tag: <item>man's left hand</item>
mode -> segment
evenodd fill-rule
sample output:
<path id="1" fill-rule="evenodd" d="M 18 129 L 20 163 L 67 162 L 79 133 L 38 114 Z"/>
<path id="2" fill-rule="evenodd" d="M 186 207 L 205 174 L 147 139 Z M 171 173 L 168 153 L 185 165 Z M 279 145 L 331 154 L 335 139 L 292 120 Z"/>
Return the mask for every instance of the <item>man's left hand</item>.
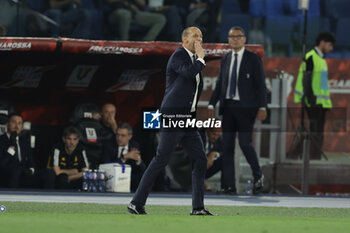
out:
<path id="1" fill-rule="evenodd" d="M 256 118 L 261 121 L 265 120 L 267 116 L 267 111 L 264 109 L 259 109 L 257 115 L 257 117 Z"/>

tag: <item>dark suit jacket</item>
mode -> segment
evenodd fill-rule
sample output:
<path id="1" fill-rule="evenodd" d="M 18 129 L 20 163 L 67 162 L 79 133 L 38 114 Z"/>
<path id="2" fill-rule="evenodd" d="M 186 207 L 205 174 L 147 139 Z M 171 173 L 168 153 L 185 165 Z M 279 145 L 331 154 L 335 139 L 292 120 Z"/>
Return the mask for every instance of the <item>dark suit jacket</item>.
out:
<path id="1" fill-rule="evenodd" d="M 19 137 L 19 144 L 21 152 L 21 158 L 22 158 L 21 162 L 18 161 L 18 157 L 17 153 L 13 156 L 7 152 L 7 151 L 10 146 L 10 140 L 6 134 L 0 136 L 0 169 L 3 169 L 11 167 L 14 168 L 14 167 L 25 168 L 35 168 L 35 165 L 32 154 L 32 150 L 30 146 L 30 143 L 29 138 L 25 137 Z"/>
<path id="2" fill-rule="evenodd" d="M 104 143 L 103 148 L 103 152 L 102 159 L 101 163 L 107 163 L 122 162 L 118 157 L 118 150 L 119 148 L 115 139 L 116 138 L 114 138 Z M 133 172 L 140 169 L 143 171 L 146 167 L 146 166 L 143 161 L 142 161 L 140 165 L 136 165 L 136 161 L 129 159 L 124 163 L 131 165 L 132 169 L 132 173 Z M 133 148 L 139 149 L 139 146 L 137 142 L 133 140 L 130 140 L 129 145 L 128 143 L 129 151 Z"/>
<path id="3" fill-rule="evenodd" d="M 200 82 L 198 87 L 197 104 L 202 91 L 203 83 L 202 76 L 200 72 L 206 66 L 198 60 L 193 63 L 188 53 L 183 47 L 178 47 L 169 59 L 168 64 L 166 70 L 166 87 L 164 97 L 161 106 L 161 113 L 173 114 L 177 113 L 188 114 L 190 113 L 191 108 L 195 94 L 197 85 L 196 80 L 196 76 L 199 72 L 200 76 Z"/>
<path id="4" fill-rule="evenodd" d="M 264 73 L 261 59 L 258 55 L 246 49 L 245 48 L 239 70 L 238 84 L 238 88 L 240 99 L 242 106 L 249 107 L 266 107 L 267 103 L 266 96 L 266 89 Z M 215 106 L 218 101 L 220 101 L 220 105 L 219 112 L 221 116 L 223 113 L 224 101 L 226 98 L 226 92 L 228 84 L 228 79 L 231 60 L 232 52 L 228 52 L 230 53 L 225 54 L 221 61 L 221 66 L 219 76 L 216 85 L 216 87 L 211 97 L 209 104 Z"/>

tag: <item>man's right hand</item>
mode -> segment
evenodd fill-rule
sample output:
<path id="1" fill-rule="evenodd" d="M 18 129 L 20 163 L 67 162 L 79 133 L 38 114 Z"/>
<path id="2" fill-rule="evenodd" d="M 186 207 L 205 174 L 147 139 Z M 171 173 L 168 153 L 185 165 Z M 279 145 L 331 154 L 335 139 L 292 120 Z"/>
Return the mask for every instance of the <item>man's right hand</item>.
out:
<path id="1" fill-rule="evenodd" d="M 124 158 L 127 159 L 131 159 L 137 161 L 135 162 L 140 162 L 141 160 L 141 155 L 139 150 L 135 148 L 132 148 L 128 153 L 124 155 Z"/>
<path id="2" fill-rule="evenodd" d="M 195 41 L 194 44 L 195 54 L 199 57 L 197 58 L 201 58 L 203 59 L 205 55 L 204 54 L 204 50 L 200 41 Z"/>

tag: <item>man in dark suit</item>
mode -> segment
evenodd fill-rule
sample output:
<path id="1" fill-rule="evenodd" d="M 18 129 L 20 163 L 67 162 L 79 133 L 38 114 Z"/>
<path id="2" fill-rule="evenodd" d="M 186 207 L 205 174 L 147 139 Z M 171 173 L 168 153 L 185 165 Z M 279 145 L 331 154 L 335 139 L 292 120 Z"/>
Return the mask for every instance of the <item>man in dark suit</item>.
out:
<path id="1" fill-rule="evenodd" d="M 21 115 L 17 113 L 13 113 L 8 117 L 8 121 L 6 125 L 7 131 L 4 135 L 0 136 L 0 183 L 6 187 L 15 188 L 54 188 L 54 176 L 53 172 L 46 169 L 37 170 L 34 161 L 32 154 L 32 149 L 30 143 L 30 136 L 23 133 L 23 120 Z"/>
<path id="2" fill-rule="evenodd" d="M 234 150 L 236 133 L 238 132 L 239 144 L 253 172 L 254 182 L 253 192 L 256 194 L 262 191 L 263 187 L 263 176 L 254 147 L 251 145 L 252 139 L 253 126 L 256 118 L 263 121 L 266 117 L 266 91 L 265 80 L 261 58 L 256 54 L 247 50 L 244 46 L 246 41 L 244 30 L 240 27 L 234 27 L 229 30 L 228 38 L 232 51 L 227 54 L 222 58 L 220 71 L 216 86 L 209 103 L 210 115 L 214 115 L 214 107 L 219 100 L 220 102 L 219 113 L 223 118 L 223 162 L 222 179 L 223 193 L 232 195 L 236 194 L 234 163 Z"/>
<path id="3" fill-rule="evenodd" d="M 122 123 L 118 128 L 116 137 L 104 143 L 103 152 L 102 163 L 106 163 L 119 162 L 124 163 L 130 165 L 132 169 L 131 176 L 131 190 L 136 191 L 142 176 L 146 168 L 146 164 L 142 161 L 140 149 L 138 143 L 134 140 L 132 140 L 133 133 L 130 125 L 126 123 Z"/>
<path id="4" fill-rule="evenodd" d="M 182 114 L 195 116 L 196 109 L 199 97 L 201 93 L 203 84 L 201 72 L 205 66 L 204 57 L 204 51 L 202 47 L 202 33 L 197 27 L 188 27 L 182 33 L 182 37 L 183 47 L 177 48 L 169 59 L 166 71 L 166 89 L 160 110 L 163 115 L 163 119 L 168 115 Z M 162 128 L 160 132 L 160 140 L 158 146 L 156 155 L 152 160 L 149 166 L 142 177 L 140 184 L 132 200 L 127 209 L 130 213 L 137 214 L 147 214 L 144 208 L 149 192 L 155 179 L 159 172 L 165 168 L 174 149 L 177 144 L 181 143 L 189 155 L 193 164 L 192 171 L 192 208 L 191 215 L 212 215 L 209 211 L 204 208 L 204 181 L 207 161 L 204 150 L 202 141 L 197 129 L 183 128 Z"/>

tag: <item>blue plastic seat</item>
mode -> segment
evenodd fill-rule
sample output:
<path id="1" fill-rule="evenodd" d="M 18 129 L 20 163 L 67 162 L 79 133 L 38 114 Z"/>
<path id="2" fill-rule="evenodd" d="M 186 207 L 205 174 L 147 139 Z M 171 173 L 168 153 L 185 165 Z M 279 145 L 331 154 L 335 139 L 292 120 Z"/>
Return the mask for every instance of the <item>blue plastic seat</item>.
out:
<path id="1" fill-rule="evenodd" d="M 250 0 L 250 4 L 249 11 L 250 15 L 254 17 L 265 17 L 266 15 L 266 0 Z"/>
<path id="2" fill-rule="evenodd" d="M 266 16 L 269 17 L 280 16 L 284 15 L 284 2 L 281 0 L 266 0 L 265 2 Z"/>
<path id="3" fill-rule="evenodd" d="M 239 1 L 237 0 L 222 0 L 222 5 L 221 10 L 222 8 L 222 14 L 231 14 L 235 13 L 237 14 L 241 14 L 241 10 L 240 8 Z"/>
<path id="4" fill-rule="evenodd" d="M 286 45 L 290 43 L 292 39 L 292 35 L 294 28 L 294 21 L 293 17 L 280 16 L 276 16 L 272 17 L 267 16 L 266 18 L 265 25 L 265 36 L 270 38 L 272 43 Z"/>
<path id="5" fill-rule="evenodd" d="M 330 22 L 328 18 L 308 18 L 307 30 L 307 34 L 306 43 L 311 46 L 315 45 L 315 40 L 317 36 L 320 32 L 326 31 L 330 31 Z M 297 26 L 296 40 L 300 40 L 300 44 L 302 44 L 302 38 L 304 30 L 304 19 L 300 19 Z"/>
<path id="6" fill-rule="evenodd" d="M 337 38 L 336 45 L 339 46 L 350 46 L 350 39 L 349 41 L 350 35 L 350 30 L 349 32 L 350 26 L 350 17 L 348 18 L 342 18 L 338 20 L 336 31 L 336 40 Z"/>
<path id="7" fill-rule="evenodd" d="M 350 10 L 350 5 L 348 0 L 327 0 L 325 1 L 324 2 L 324 11 L 326 16 L 331 18 L 336 19 L 347 17 L 348 17 Z"/>
<path id="8" fill-rule="evenodd" d="M 245 32 L 246 35 L 248 35 L 250 28 L 250 23 L 251 17 L 247 14 L 223 14 L 222 16 L 220 32 L 220 42 L 225 43 L 228 41 L 228 33 L 231 27 L 235 26 L 239 26 L 243 28 Z"/>
<path id="9" fill-rule="evenodd" d="M 295 19 L 293 17 L 279 16 L 275 16 L 273 17 L 266 17 L 264 30 L 265 32 L 265 40 L 271 43 L 271 45 L 276 46 L 282 46 L 288 49 L 286 55 L 291 56 L 292 56 L 293 50 L 292 36 L 294 32 Z"/>

